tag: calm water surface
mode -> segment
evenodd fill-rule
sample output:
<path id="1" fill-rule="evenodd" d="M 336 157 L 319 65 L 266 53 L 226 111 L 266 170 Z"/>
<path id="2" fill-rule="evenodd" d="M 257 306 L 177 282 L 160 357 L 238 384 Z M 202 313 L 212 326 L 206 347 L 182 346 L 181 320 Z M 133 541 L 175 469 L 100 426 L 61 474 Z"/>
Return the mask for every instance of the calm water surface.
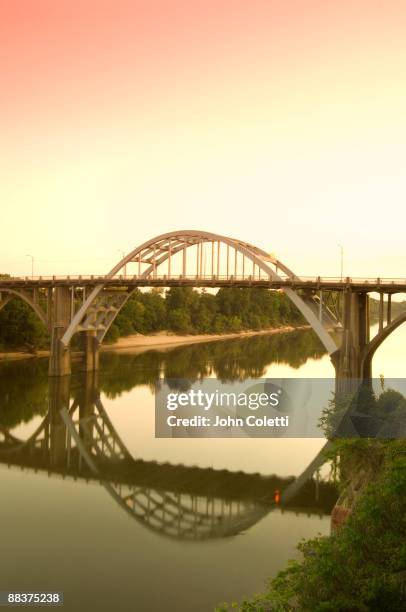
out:
<path id="1" fill-rule="evenodd" d="M 311 488 L 282 512 L 271 507 L 273 489 L 284 485 L 286 477 L 299 475 L 321 448 L 324 440 L 200 439 L 155 439 L 153 384 L 158 377 L 187 378 L 215 377 L 228 381 L 259 377 L 333 377 L 331 361 L 311 332 L 303 332 L 194 345 L 161 352 L 151 351 L 141 354 L 103 353 L 97 379 L 74 373 L 69 381 L 48 381 L 46 359 L 2 364 L 0 368 L 0 468 L 2 544 L 0 567 L 0 590 L 64 590 L 66 610 L 209 611 L 219 602 L 240 600 L 264 588 L 265 580 L 276 573 L 294 554 L 298 540 L 330 532 L 331 491 L 316 498 Z M 403 326 L 375 354 L 374 375 L 403 376 L 401 354 L 406 336 Z M 65 422 L 59 414 L 65 408 Z"/>

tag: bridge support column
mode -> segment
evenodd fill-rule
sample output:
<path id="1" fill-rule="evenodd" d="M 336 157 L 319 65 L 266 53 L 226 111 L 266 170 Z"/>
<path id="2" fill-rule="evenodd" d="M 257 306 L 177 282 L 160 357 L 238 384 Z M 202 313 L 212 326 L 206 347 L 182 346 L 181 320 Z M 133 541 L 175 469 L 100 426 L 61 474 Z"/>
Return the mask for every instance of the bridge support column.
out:
<path id="1" fill-rule="evenodd" d="M 71 314 L 71 293 L 69 287 L 55 287 L 54 292 L 51 332 L 51 341 L 49 365 L 49 376 L 64 376 L 71 374 L 70 352 L 70 348 L 62 344 L 61 339 L 70 322 Z"/>
<path id="2" fill-rule="evenodd" d="M 95 331 L 86 331 L 80 333 L 81 339 L 81 347 L 83 351 L 83 357 L 81 365 L 81 371 L 97 371 L 99 368 L 99 343 Z"/>
<path id="3" fill-rule="evenodd" d="M 341 347 L 332 355 L 332 359 L 336 372 L 336 392 L 343 393 L 348 393 L 357 388 L 360 380 L 365 380 L 371 378 L 371 367 L 370 362 L 364 362 L 365 348 L 369 342 L 369 315 L 368 294 L 345 291 L 343 299 L 343 326 Z"/>

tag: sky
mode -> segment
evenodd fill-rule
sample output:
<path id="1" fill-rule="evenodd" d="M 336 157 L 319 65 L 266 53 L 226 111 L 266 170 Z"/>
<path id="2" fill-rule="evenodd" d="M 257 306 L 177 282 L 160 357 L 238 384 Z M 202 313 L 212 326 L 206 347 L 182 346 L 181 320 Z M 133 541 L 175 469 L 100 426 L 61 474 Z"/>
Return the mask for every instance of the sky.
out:
<path id="1" fill-rule="evenodd" d="M 327 2 L 299 0 L 0 0 L 0 199 L 2 206 L 0 273 L 31 274 L 30 254 L 34 256 L 35 274 L 105 274 L 127 252 L 156 235 L 177 229 L 200 229 L 233 236 L 272 252 L 298 275 L 340 275 L 340 247 L 344 247 L 344 273 L 353 276 L 406 277 L 405 221 L 406 185 L 406 5 L 405 1 L 345 0 Z"/>

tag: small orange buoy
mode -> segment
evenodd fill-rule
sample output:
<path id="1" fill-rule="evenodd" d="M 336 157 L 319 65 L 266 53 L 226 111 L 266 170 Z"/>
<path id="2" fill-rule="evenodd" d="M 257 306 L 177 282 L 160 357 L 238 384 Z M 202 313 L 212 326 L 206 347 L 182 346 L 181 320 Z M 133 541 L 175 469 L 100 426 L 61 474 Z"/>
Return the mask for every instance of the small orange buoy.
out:
<path id="1" fill-rule="evenodd" d="M 274 493 L 274 502 L 277 504 L 281 503 L 280 502 L 280 493 L 279 489 L 276 489 Z"/>

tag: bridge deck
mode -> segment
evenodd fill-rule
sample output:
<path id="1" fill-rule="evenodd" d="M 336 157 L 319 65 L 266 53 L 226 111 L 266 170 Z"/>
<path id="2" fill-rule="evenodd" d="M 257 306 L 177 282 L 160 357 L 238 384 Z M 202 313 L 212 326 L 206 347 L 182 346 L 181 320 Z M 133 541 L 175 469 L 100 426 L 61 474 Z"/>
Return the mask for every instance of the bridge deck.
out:
<path id="1" fill-rule="evenodd" d="M 252 276 L 182 276 L 157 276 L 145 278 L 138 276 L 128 276 L 120 275 L 113 278 L 101 275 L 76 275 L 72 276 L 9 277 L 0 279 L 0 290 L 23 288 L 51 288 L 59 286 L 72 287 L 103 285 L 109 288 L 163 287 L 184 286 L 212 288 L 227 287 L 257 287 L 277 289 L 290 288 L 299 289 L 345 291 L 349 289 L 360 292 L 383 292 L 387 293 L 406 292 L 406 279 L 394 278 L 359 278 L 347 277 L 342 279 L 338 277 L 282 277 L 278 280 L 263 277 L 259 278 Z"/>

